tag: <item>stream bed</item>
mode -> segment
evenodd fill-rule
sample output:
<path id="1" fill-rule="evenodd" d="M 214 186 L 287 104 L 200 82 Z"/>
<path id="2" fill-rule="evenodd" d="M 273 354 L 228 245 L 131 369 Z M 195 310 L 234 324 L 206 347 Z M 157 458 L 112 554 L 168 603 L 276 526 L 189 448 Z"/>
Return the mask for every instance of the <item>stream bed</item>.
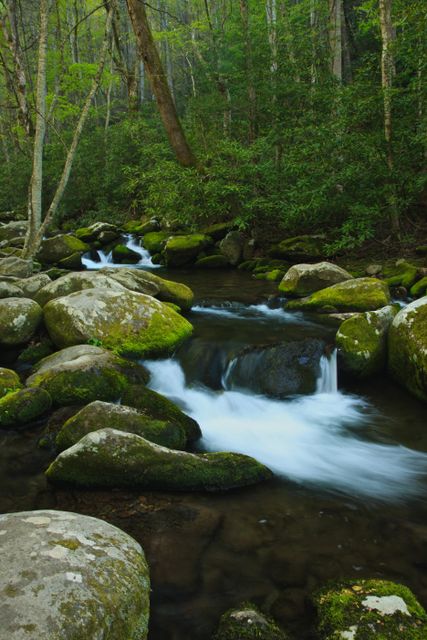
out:
<path id="1" fill-rule="evenodd" d="M 221 613 L 245 600 L 251 600 L 302 640 L 314 637 L 310 593 L 330 579 L 380 577 L 408 584 L 422 604 L 427 607 L 427 510 L 424 499 L 427 485 L 427 426 L 425 406 L 383 376 L 363 383 L 336 383 L 335 355 L 323 359 L 315 393 L 282 400 L 262 396 L 257 390 L 259 381 L 248 373 L 246 385 L 233 383 L 232 369 L 244 348 L 304 338 L 319 338 L 332 345 L 335 329 L 300 313 L 285 313 L 274 299 L 276 286 L 238 271 L 167 271 L 159 268 L 158 275 L 186 283 L 195 291 L 196 303 L 189 317 L 195 328 L 194 336 L 180 348 L 173 359 L 145 362 L 152 374 L 150 387 L 174 400 L 200 423 L 203 434 L 199 449 L 239 451 L 255 457 L 275 471 L 275 480 L 257 487 L 218 495 L 115 491 L 65 491 L 48 486 L 43 474 L 50 455 L 35 445 L 44 425 L 0 434 L 0 512 L 45 508 L 72 510 L 106 519 L 134 536 L 144 546 L 151 569 L 153 594 L 149 640 L 210 640 Z"/>

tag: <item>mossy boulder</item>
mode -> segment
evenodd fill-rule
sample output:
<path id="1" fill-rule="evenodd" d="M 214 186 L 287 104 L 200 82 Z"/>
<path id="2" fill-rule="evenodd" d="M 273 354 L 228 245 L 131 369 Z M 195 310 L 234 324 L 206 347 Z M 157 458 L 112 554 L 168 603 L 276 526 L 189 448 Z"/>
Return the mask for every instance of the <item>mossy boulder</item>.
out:
<path id="1" fill-rule="evenodd" d="M 81 345 L 64 349 L 43 359 L 34 367 L 34 371 L 25 382 L 30 387 L 39 387 L 48 391 L 51 396 L 55 406 L 64 406 L 76 404 L 86 404 L 96 400 L 117 401 L 129 384 L 144 383 L 148 380 L 148 373 L 142 366 L 126 361 L 103 349 L 90 345 Z"/>
<path id="2" fill-rule="evenodd" d="M 35 301 L 25 298 L 7 298 L 0 300 L 0 344 L 10 346 L 23 344 L 29 341 L 36 331 L 42 319 L 43 312 L 41 308 Z"/>
<path id="3" fill-rule="evenodd" d="M 319 635 L 322 640 L 425 640 L 427 636 L 427 615 L 410 590 L 405 586 L 384 580 L 374 579 L 344 582 L 328 586 L 317 593 L 313 599 L 317 610 Z"/>
<path id="4" fill-rule="evenodd" d="M 118 244 L 113 247 L 112 253 L 113 261 L 117 263 L 135 264 L 139 262 L 141 258 L 140 254 L 139 254 L 125 245 L 123 244 Z"/>
<path id="5" fill-rule="evenodd" d="M 110 428 L 139 435 L 152 442 L 173 449 L 185 449 L 187 441 L 185 430 L 181 425 L 153 419 L 134 409 L 123 405 L 118 405 L 99 401 L 95 401 L 86 406 L 64 423 L 56 438 L 56 443 L 60 450 L 66 449 L 73 445 L 86 435 L 101 428 Z"/>
<path id="6" fill-rule="evenodd" d="M 287 635 L 279 628 L 275 622 L 263 614 L 256 606 L 251 603 L 244 603 L 239 608 L 233 609 L 226 612 L 221 618 L 218 629 L 212 640 L 287 640 Z"/>
<path id="7" fill-rule="evenodd" d="M 178 425 L 183 428 L 188 442 L 193 442 L 202 436 L 198 423 L 192 418 L 183 412 L 175 403 L 154 391 L 137 383 L 136 385 L 130 385 L 123 391 L 122 400 L 123 404 L 137 409 L 141 413 L 153 419 Z"/>
<path id="8" fill-rule="evenodd" d="M 339 266 L 326 262 L 321 262 L 314 264 L 298 264 L 291 267 L 286 273 L 279 285 L 279 291 L 287 296 L 303 297 L 332 285 L 352 279 L 351 275 Z"/>
<path id="9" fill-rule="evenodd" d="M 23 292 L 24 296 L 31 299 L 35 299 L 37 294 L 39 290 L 51 283 L 51 278 L 45 273 L 39 273 L 27 278 L 20 279 L 15 283 Z"/>
<path id="10" fill-rule="evenodd" d="M 101 240 L 101 244 L 110 242 L 120 236 L 120 232 L 116 226 L 105 222 L 97 222 L 88 227 L 77 229 L 75 233 L 76 237 L 85 243 L 91 243 Z"/>
<path id="11" fill-rule="evenodd" d="M 49 338 L 45 336 L 42 336 L 37 339 L 33 339 L 31 343 L 21 351 L 17 359 L 20 364 L 34 365 L 42 359 L 52 354 L 55 349 L 53 344 Z"/>
<path id="12" fill-rule="evenodd" d="M 78 238 L 72 235 L 66 234 L 59 234 L 53 237 L 43 240 L 42 244 L 38 253 L 37 254 L 37 259 L 44 264 L 57 264 L 62 260 L 71 256 L 74 254 L 82 254 L 90 249 L 89 245 L 83 242 Z"/>
<path id="13" fill-rule="evenodd" d="M 152 443 L 137 435 L 112 429 L 102 429 L 84 436 L 77 444 L 61 453 L 46 471 L 47 479 L 56 484 L 63 484 L 80 487 L 136 487 L 150 489 L 181 491 L 222 491 L 252 485 L 272 477 L 271 472 L 264 466 L 248 456 L 232 453 L 193 454 L 169 449 Z"/>
<path id="14" fill-rule="evenodd" d="M 102 520 L 69 512 L 43 510 L 0 515 L 3 555 L 0 588 L 2 596 L 2 636 L 10 640 L 36 639 L 63 640 L 146 640 L 148 631 L 150 584 L 148 567 L 141 546 L 124 532 Z"/>
<path id="15" fill-rule="evenodd" d="M 221 255 L 211 255 L 197 260 L 194 265 L 196 268 L 207 269 L 229 268 L 230 264 L 225 256 Z"/>
<path id="16" fill-rule="evenodd" d="M 99 288 L 104 289 L 110 289 L 116 291 L 123 291 L 125 287 L 105 273 L 97 272 L 87 272 L 75 272 L 66 274 L 47 284 L 39 290 L 35 296 L 36 301 L 42 306 L 46 305 L 50 301 L 57 298 L 70 295 L 70 294 L 87 289 Z"/>
<path id="17" fill-rule="evenodd" d="M 5 224 L 0 224 L 0 242 L 6 240 L 10 240 L 17 237 L 25 237 L 28 225 L 27 221 L 12 221 Z"/>
<path id="18" fill-rule="evenodd" d="M 404 260 L 400 260 L 396 263 L 396 267 L 392 270 L 392 274 L 387 277 L 385 281 L 389 287 L 397 287 L 402 286 L 409 290 L 418 279 L 418 267 L 409 263 Z"/>
<path id="19" fill-rule="evenodd" d="M 395 317 L 389 331 L 388 356 L 388 369 L 393 378 L 421 400 L 427 401 L 427 295 L 413 302 L 401 310 Z"/>
<path id="20" fill-rule="evenodd" d="M 146 233 L 143 238 L 143 246 L 148 250 L 150 254 L 157 254 L 162 252 L 167 241 L 171 234 L 171 232 L 157 231 L 155 232 Z"/>
<path id="21" fill-rule="evenodd" d="M 74 270 L 78 270 L 83 267 L 82 258 L 82 252 L 76 252 L 58 261 L 57 265 L 60 268 L 71 271 Z"/>
<path id="22" fill-rule="evenodd" d="M 215 242 L 223 239 L 229 232 L 233 230 L 234 224 L 233 222 L 219 222 L 221 223 L 216 223 L 208 226 L 202 229 L 202 233 L 212 238 Z"/>
<path id="23" fill-rule="evenodd" d="M 5 368 L 0 367 L 0 398 L 12 391 L 16 391 L 22 387 L 19 377 L 15 371 Z"/>
<path id="24" fill-rule="evenodd" d="M 231 265 L 235 266 L 241 261 L 243 253 L 243 249 L 245 241 L 244 236 L 240 232 L 236 231 L 230 231 L 221 241 L 219 245 L 220 251 Z"/>
<path id="25" fill-rule="evenodd" d="M 387 285 L 382 281 L 372 278 L 357 278 L 352 280 L 348 280 L 331 286 L 316 292 L 308 297 L 288 301 L 285 305 L 286 309 L 293 310 L 312 311 L 322 313 L 351 312 L 361 312 L 379 309 L 390 304 L 390 293 Z"/>
<path id="26" fill-rule="evenodd" d="M 149 296 L 127 290 L 117 291 L 102 289 L 88 289 L 49 302 L 44 308 L 45 325 L 53 342 L 60 347 L 82 344 L 94 339 L 115 352 L 121 354 L 143 357 L 169 353 L 192 333 L 192 325 L 185 319 L 165 304 Z"/>
<path id="27" fill-rule="evenodd" d="M 51 407 L 52 403 L 50 395 L 46 390 L 39 388 L 25 388 L 10 392 L 0 399 L 0 427 L 12 427 L 29 423 L 46 413 Z"/>
<path id="28" fill-rule="evenodd" d="M 9 298 L 24 297 L 24 294 L 22 290 L 12 282 L 6 281 L 0 281 L 0 299 Z"/>
<path id="29" fill-rule="evenodd" d="M 123 229 L 127 232 L 133 234 L 141 235 L 145 235 L 149 233 L 156 232 L 160 231 L 160 225 L 158 221 L 154 218 L 145 222 L 134 220 L 128 221 L 123 225 Z"/>
<path id="30" fill-rule="evenodd" d="M 272 282 L 277 282 L 282 280 L 285 273 L 282 269 L 271 269 L 267 268 L 267 270 L 252 274 L 254 278 L 260 280 L 264 280 Z"/>
<path id="31" fill-rule="evenodd" d="M 324 253 L 323 247 L 326 240 L 324 236 L 318 235 L 302 235 L 285 239 L 270 249 L 269 254 L 273 257 L 294 261 L 314 260 L 323 257 Z"/>
<path id="32" fill-rule="evenodd" d="M 355 315 L 342 323 L 336 335 L 336 344 L 338 348 L 340 365 L 343 370 L 352 375 L 359 378 L 365 378 L 378 373 L 385 368 L 387 359 L 387 337 L 390 326 L 398 309 L 390 305 L 379 310 Z"/>
<path id="33" fill-rule="evenodd" d="M 185 310 L 190 310 L 194 300 L 194 295 L 191 289 L 187 286 L 181 283 L 164 279 L 148 271 L 136 269 L 127 269 L 125 268 L 117 269 L 105 267 L 98 273 L 107 275 L 121 284 L 130 290 L 151 295 L 163 302 L 170 302 Z"/>
<path id="34" fill-rule="evenodd" d="M 411 287 L 410 292 L 411 296 L 418 298 L 427 294 L 427 275 L 419 280 Z"/>
<path id="35" fill-rule="evenodd" d="M 11 257 L 0 258 L 0 277 L 3 275 L 16 277 L 17 278 L 26 278 L 31 276 L 33 271 L 33 262 L 30 260 L 25 260 L 19 257 L 13 256 L 9 256 Z"/>
<path id="36" fill-rule="evenodd" d="M 211 238 L 203 234 L 192 234 L 188 235 L 172 236 L 166 243 L 164 250 L 167 266 L 172 267 L 180 267 L 192 263 L 201 252 L 213 242 Z"/>

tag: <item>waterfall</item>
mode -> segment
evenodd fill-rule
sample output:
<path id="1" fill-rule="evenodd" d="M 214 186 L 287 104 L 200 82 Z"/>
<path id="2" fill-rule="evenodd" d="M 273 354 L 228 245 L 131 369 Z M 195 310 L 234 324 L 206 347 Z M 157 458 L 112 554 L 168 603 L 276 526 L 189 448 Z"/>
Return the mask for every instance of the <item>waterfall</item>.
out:
<path id="1" fill-rule="evenodd" d="M 126 241 L 125 246 L 141 256 L 138 265 L 146 267 L 155 268 L 161 266 L 153 264 L 152 259 L 150 253 L 137 242 L 135 238 L 132 234 L 127 234 L 125 237 Z"/>
<path id="2" fill-rule="evenodd" d="M 82 263 L 85 268 L 91 270 L 96 269 L 100 269 L 106 266 L 111 266 L 113 263 L 112 254 L 111 250 L 107 255 L 101 250 L 97 250 L 97 254 L 99 258 L 99 261 L 92 260 L 91 258 L 86 255 L 82 256 Z"/>
<path id="3" fill-rule="evenodd" d="M 337 360 L 337 351 L 335 348 L 330 356 L 322 355 L 320 362 L 320 375 L 317 381 L 316 393 L 337 393 L 338 389 Z"/>
<path id="4" fill-rule="evenodd" d="M 85 268 L 91 270 L 100 269 L 106 266 L 113 267 L 134 267 L 157 268 L 161 265 L 154 265 L 148 251 L 139 245 L 135 238 L 132 234 L 126 234 L 124 237 L 124 242 L 125 246 L 140 255 L 140 261 L 135 265 L 113 263 L 112 250 L 107 255 L 103 250 L 98 250 L 97 253 L 99 260 L 94 260 L 86 253 L 82 258 L 82 263 Z"/>

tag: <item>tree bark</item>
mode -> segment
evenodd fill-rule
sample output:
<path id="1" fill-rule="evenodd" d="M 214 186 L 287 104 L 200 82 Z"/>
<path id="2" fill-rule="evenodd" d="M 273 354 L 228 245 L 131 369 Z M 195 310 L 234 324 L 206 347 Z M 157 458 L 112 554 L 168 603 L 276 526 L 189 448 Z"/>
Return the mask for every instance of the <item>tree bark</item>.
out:
<path id="1" fill-rule="evenodd" d="M 331 53 L 331 71 L 333 75 L 340 84 L 343 80 L 343 31 L 344 13 L 343 0 L 329 0 L 329 42 Z"/>
<path id="2" fill-rule="evenodd" d="M 154 94 L 156 98 L 158 107 L 169 141 L 179 163 L 185 167 L 196 167 L 196 159 L 187 141 L 177 114 L 176 109 L 156 46 L 153 39 L 144 4 L 138 0 L 127 0 L 128 9 L 142 59 Z"/>
<path id="3" fill-rule="evenodd" d="M 248 0 L 240 0 L 240 10 L 243 26 L 243 33 L 245 52 L 246 78 L 247 90 L 249 107 L 248 118 L 248 140 L 250 144 L 256 139 L 256 93 L 253 78 L 253 60 L 251 36 L 249 27 L 250 27 Z"/>

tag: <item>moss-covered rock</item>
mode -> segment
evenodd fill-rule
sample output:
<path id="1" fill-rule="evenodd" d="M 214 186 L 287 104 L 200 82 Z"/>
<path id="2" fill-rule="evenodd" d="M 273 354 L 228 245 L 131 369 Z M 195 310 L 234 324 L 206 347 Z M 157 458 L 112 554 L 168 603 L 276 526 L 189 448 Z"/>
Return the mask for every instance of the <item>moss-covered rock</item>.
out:
<path id="1" fill-rule="evenodd" d="M 411 296 L 418 298 L 427 294 L 427 275 L 419 280 L 411 287 L 410 292 Z"/>
<path id="2" fill-rule="evenodd" d="M 71 256 L 76 253 L 81 254 L 89 250 L 89 245 L 72 235 L 64 234 L 60 234 L 50 238 L 44 239 L 37 255 L 37 259 L 44 264 L 57 264 L 62 260 Z"/>
<path id="3" fill-rule="evenodd" d="M 418 269 L 416 266 L 409 263 L 404 260 L 399 260 L 396 264 L 395 268 L 391 270 L 392 274 L 385 280 L 389 287 L 397 287 L 402 286 L 408 289 L 417 281 L 418 277 Z"/>
<path id="4" fill-rule="evenodd" d="M 318 235 L 303 235 L 299 236 L 288 238 L 273 247 L 268 253 L 273 257 L 298 261 L 311 260 L 320 258 L 324 255 L 323 246 L 325 242 L 325 237 Z"/>
<path id="5" fill-rule="evenodd" d="M 127 222 L 123 225 L 123 229 L 127 232 L 133 234 L 141 235 L 145 235 L 149 233 L 156 232 L 160 231 L 160 225 L 158 221 L 154 218 L 144 222 L 136 220 L 132 220 Z"/>
<path id="6" fill-rule="evenodd" d="M 0 367 L 0 398 L 1 398 L 11 392 L 20 389 L 22 386 L 19 377 L 15 371 L 5 368 Z"/>
<path id="7" fill-rule="evenodd" d="M 427 401 L 427 295 L 408 305 L 395 316 L 389 332 L 388 355 L 388 365 L 389 371 L 393 378 L 421 400 Z"/>
<path id="8" fill-rule="evenodd" d="M 50 395 L 46 390 L 39 388 L 25 388 L 10 392 L 0 399 L 0 427 L 11 427 L 29 423 L 47 412 L 50 408 L 52 403 Z"/>
<path id="9" fill-rule="evenodd" d="M 17 221 L 13 220 L 5 224 L 0 224 L 0 242 L 6 240 L 10 240 L 14 238 L 19 237 L 24 238 L 26 233 L 28 224 L 26 221 Z"/>
<path id="10" fill-rule="evenodd" d="M 47 478 L 54 483 L 85 487 L 134 487 L 180 491 L 222 491 L 254 484 L 272 478 L 271 472 L 264 466 L 248 456 L 232 453 L 193 454 L 181 451 L 175 451 L 152 443 L 137 435 L 110 429 L 103 429 L 84 436 L 77 444 L 61 453 L 46 471 Z"/>
<path id="11" fill-rule="evenodd" d="M 358 278 L 333 285 L 314 293 L 309 297 L 288 301 L 285 306 L 286 309 L 309 311 L 324 313 L 348 312 L 357 311 L 363 312 L 378 309 L 388 305 L 390 301 L 390 295 L 388 287 L 385 283 L 373 278 Z"/>
<path id="12" fill-rule="evenodd" d="M 241 607 L 227 611 L 221 618 L 218 630 L 214 636 L 213 640 L 287 640 L 287 635 L 279 628 L 274 621 L 265 616 L 256 606 L 251 603 L 243 603 Z"/>
<path id="13" fill-rule="evenodd" d="M 326 262 L 321 262 L 314 264 L 300 264 L 292 266 L 286 273 L 279 285 L 279 291 L 287 296 L 303 297 L 332 285 L 352 279 L 351 275 L 339 266 Z"/>
<path id="14" fill-rule="evenodd" d="M 231 265 L 235 266 L 242 260 L 243 250 L 244 245 L 245 241 L 244 236 L 240 232 L 236 231 L 230 231 L 221 241 L 219 245 L 220 251 Z"/>
<path id="15" fill-rule="evenodd" d="M 136 434 L 152 442 L 169 448 L 182 450 L 186 448 L 187 440 L 185 430 L 181 425 L 153 419 L 134 409 L 123 405 L 118 405 L 99 401 L 95 401 L 82 409 L 76 414 L 66 421 L 56 437 L 56 443 L 60 450 L 64 450 L 78 442 L 81 438 L 91 432 L 104 428 L 112 428 L 116 430 Z"/>
<path id="16" fill-rule="evenodd" d="M 201 431 L 197 422 L 192 418 L 184 413 L 178 406 L 168 399 L 154 391 L 144 386 L 136 384 L 137 385 L 129 385 L 124 391 L 122 397 L 122 404 L 138 409 L 142 413 L 150 418 L 178 425 L 184 429 L 188 442 L 193 442 L 201 437 Z"/>
<path id="17" fill-rule="evenodd" d="M 42 319 L 43 312 L 41 308 L 35 301 L 25 298 L 7 298 L 0 300 L 0 344 L 9 346 L 23 344 L 29 341 L 37 329 Z"/>
<path id="18" fill-rule="evenodd" d="M 139 254 L 123 244 L 118 244 L 113 247 L 112 253 L 113 261 L 117 263 L 135 264 L 139 262 L 141 258 L 140 254 Z"/>
<path id="19" fill-rule="evenodd" d="M 383 580 L 371 580 L 352 581 L 335 584 L 322 589 L 313 598 L 318 613 L 320 637 L 324 640 L 423 640 L 427 637 L 427 615 L 410 590 L 406 586 Z"/>
<path id="20" fill-rule="evenodd" d="M 223 239 L 229 232 L 233 230 L 234 224 L 233 222 L 219 222 L 221 223 L 216 223 L 208 226 L 202 229 L 202 233 L 212 238 L 215 242 Z"/>
<path id="21" fill-rule="evenodd" d="M 54 345 L 48 337 L 44 336 L 39 338 L 38 340 L 34 340 L 24 349 L 20 353 L 17 359 L 18 362 L 24 364 L 33 365 L 50 355 L 54 352 Z"/>
<path id="22" fill-rule="evenodd" d="M 170 232 L 160 231 L 146 233 L 143 238 L 143 246 L 152 254 L 156 254 L 162 252 L 167 241 L 171 234 Z"/>
<path id="23" fill-rule="evenodd" d="M 340 364 L 343 370 L 359 378 L 365 378 L 380 372 L 385 368 L 387 359 L 387 340 L 388 330 L 398 309 L 390 305 L 379 310 L 356 315 L 341 324 L 336 336 L 336 344 L 339 350 Z"/>
<path id="24" fill-rule="evenodd" d="M 4 275 L 9 276 L 20 278 L 25 278 L 30 277 L 33 271 L 33 262 L 30 260 L 25 260 L 19 257 L 12 256 L 10 257 L 0 258 L 0 276 Z"/>
<path id="25" fill-rule="evenodd" d="M 166 243 L 164 250 L 167 265 L 171 267 L 181 267 L 194 261 L 200 252 L 207 247 L 213 242 L 211 238 L 203 234 L 190 234 L 190 235 L 172 236 Z"/>
<path id="26" fill-rule="evenodd" d="M 96 400 L 115 401 L 119 399 L 128 385 L 136 383 L 145 383 L 148 378 L 148 373 L 143 367 L 124 360 L 101 348 L 90 345 L 79 345 L 55 353 L 40 361 L 34 368 L 34 372 L 27 380 L 27 385 L 31 387 L 39 387 L 48 391 L 55 405 L 60 406 L 89 403 Z"/>
<path id="27" fill-rule="evenodd" d="M 240 270 L 244 271 L 248 271 L 250 272 L 254 271 L 257 265 L 257 260 L 253 259 L 251 259 L 240 263 L 237 268 Z"/>
<path id="28" fill-rule="evenodd" d="M 9 640 L 37 639 L 56 640 L 146 640 L 148 631 L 150 585 L 148 567 L 141 547 L 128 535 L 104 521 L 74 513 L 46 510 L 8 514 L 0 516 L 3 558 L 0 579 L 0 591 L 2 595 L 2 635 Z"/>
<path id="29" fill-rule="evenodd" d="M 120 354 L 144 357 L 170 353 L 173 349 L 192 333 L 192 326 L 188 321 L 161 302 L 149 296 L 127 290 L 117 291 L 102 289 L 89 289 L 50 301 L 44 308 L 45 323 L 50 336 L 54 343 L 61 348 L 77 344 L 82 344 L 94 339 L 101 342 L 104 346 Z"/>
<path id="30" fill-rule="evenodd" d="M 35 296 L 36 301 L 42 306 L 46 305 L 49 301 L 60 297 L 67 296 L 73 293 L 87 289 L 99 288 L 104 289 L 110 289 L 116 291 L 123 291 L 125 287 L 105 273 L 97 272 L 73 272 L 62 276 L 52 282 L 50 282 L 39 290 Z"/>
<path id="31" fill-rule="evenodd" d="M 58 267 L 67 270 L 78 270 L 83 267 L 82 258 L 82 252 L 76 252 L 58 261 Z"/>
<path id="32" fill-rule="evenodd" d="M 116 226 L 105 222 L 97 222 L 88 227 L 77 229 L 75 233 L 76 237 L 85 243 L 91 243 L 102 240 L 101 244 L 109 242 L 119 237 L 120 232 Z"/>
<path id="33" fill-rule="evenodd" d="M 23 291 L 24 296 L 34 300 L 39 290 L 46 286 L 51 282 L 51 278 L 45 273 L 39 273 L 27 278 L 22 279 L 18 280 L 15 284 Z"/>
<path id="34" fill-rule="evenodd" d="M 254 273 L 253 278 L 260 280 L 264 280 L 272 282 L 276 282 L 281 281 L 286 272 L 280 269 L 271 269 L 273 270 L 268 270 L 256 273 Z"/>
<path id="35" fill-rule="evenodd" d="M 14 282 L 4 281 L 0 281 L 0 299 L 9 298 L 24 297 L 24 293 Z"/>
<path id="36" fill-rule="evenodd" d="M 197 268 L 208 269 L 229 268 L 230 264 L 225 256 L 221 255 L 212 255 L 201 258 L 196 261 L 194 266 Z"/>

